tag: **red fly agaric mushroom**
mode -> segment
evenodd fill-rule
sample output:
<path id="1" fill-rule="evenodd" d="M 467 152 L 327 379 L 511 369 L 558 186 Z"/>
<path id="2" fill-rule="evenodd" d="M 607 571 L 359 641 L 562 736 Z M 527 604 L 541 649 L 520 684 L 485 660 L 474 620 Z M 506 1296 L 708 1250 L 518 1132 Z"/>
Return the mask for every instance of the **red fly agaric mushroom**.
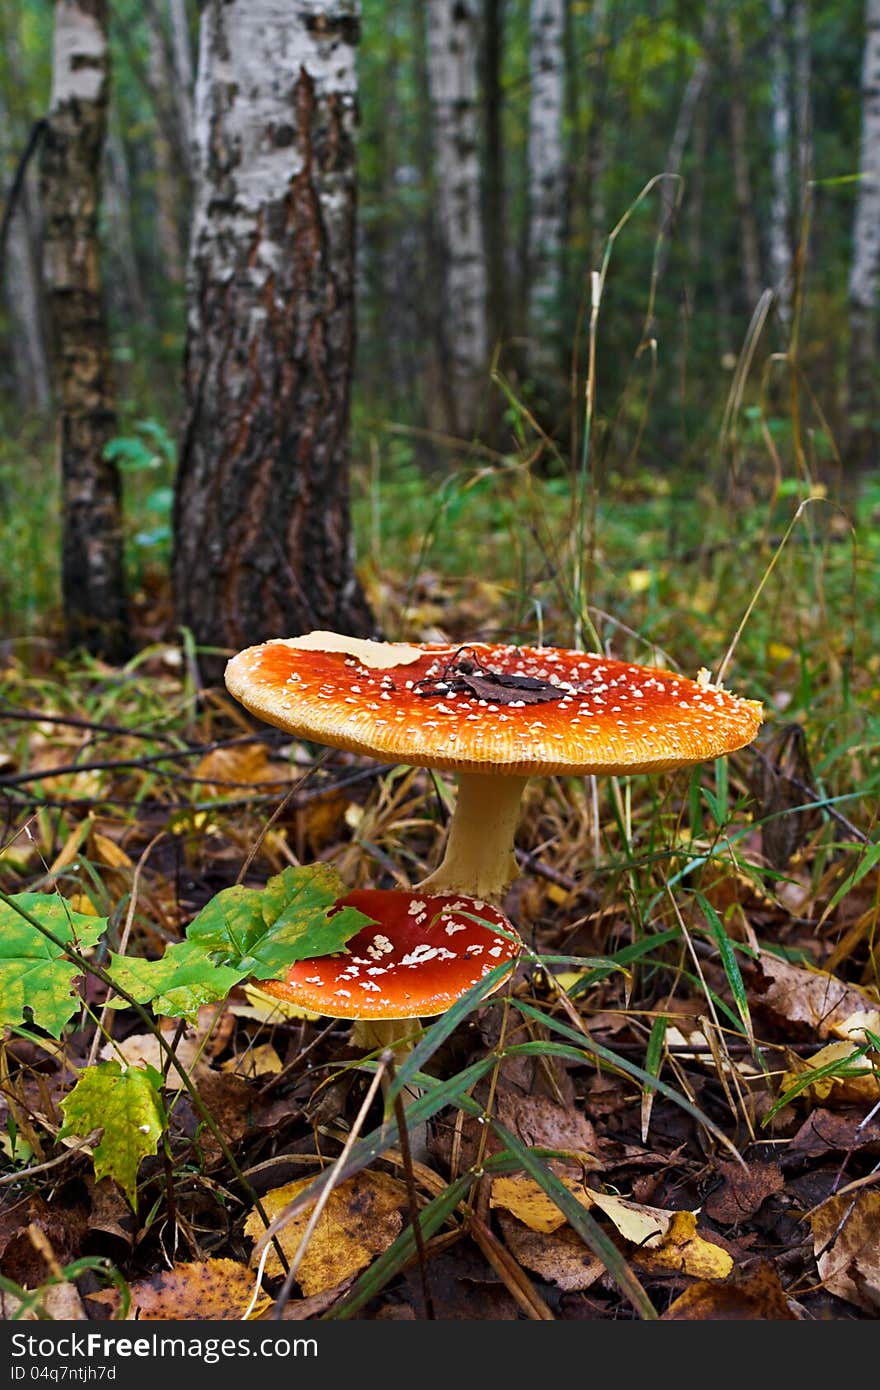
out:
<path id="1" fill-rule="evenodd" d="M 701 762 L 741 748 L 754 738 L 762 719 L 761 703 L 729 694 L 703 671 L 695 681 L 671 672 L 568 649 L 471 643 L 465 646 L 373 642 L 315 631 L 302 637 L 270 641 L 237 654 L 227 665 L 227 688 L 255 715 L 302 738 L 396 762 L 457 771 L 460 786 L 442 864 L 419 886 L 434 892 L 463 892 L 496 902 L 517 872 L 512 852 L 522 792 L 530 775 L 624 774 L 663 771 Z"/>
<path id="2" fill-rule="evenodd" d="M 433 895 L 403 890 L 362 889 L 352 891 L 336 904 L 355 908 L 373 920 L 348 941 L 344 952 L 295 962 L 284 980 L 260 982 L 263 992 L 323 1015 L 356 1020 L 351 1042 L 366 1049 L 390 1046 L 404 1038 L 412 1028 L 411 1020 L 441 1014 L 498 965 L 509 964 L 509 975 L 523 943 L 507 918 L 496 908 L 474 898 L 452 895 Z M 497 980 L 494 989 L 504 982 L 506 974 Z"/>

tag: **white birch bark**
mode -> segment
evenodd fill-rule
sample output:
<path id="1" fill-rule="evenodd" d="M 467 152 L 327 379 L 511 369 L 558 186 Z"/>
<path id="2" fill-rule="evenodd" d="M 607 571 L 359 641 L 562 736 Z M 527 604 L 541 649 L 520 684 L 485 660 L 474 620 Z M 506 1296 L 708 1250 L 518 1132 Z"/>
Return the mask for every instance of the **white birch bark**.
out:
<path id="1" fill-rule="evenodd" d="M 769 256 L 771 281 L 776 297 L 778 313 L 784 325 L 790 323 L 792 304 L 791 185 L 789 84 L 788 61 L 785 40 L 785 0 L 769 0 L 771 30 L 772 193 L 769 232 Z"/>
<path id="2" fill-rule="evenodd" d="M 176 487 L 174 576 L 178 616 L 204 644 L 238 647 L 280 632 L 296 633 L 319 627 L 350 633 L 370 630 L 371 617 L 354 573 L 348 501 L 348 422 L 354 327 L 356 49 L 359 33 L 358 0 L 210 0 L 202 10 L 194 121 L 197 177 L 188 281 L 188 326 L 185 369 L 187 405 Z"/>
<path id="3" fill-rule="evenodd" d="M 442 296 L 442 329 L 450 424 L 463 436 L 473 432 L 484 391 L 488 353 L 486 257 L 482 224 L 477 109 L 478 8 L 476 0 L 427 0 L 428 73 L 433 126 L 436 213 L 445 269 Z"/>
<path id="4" fill-rule="evenodd" d="M 560 304 L 562 240 L 565 194 L 565 165 L 563 151 L 565 0 L 531 0 L 529 21 L 530 33 L 529 63 L 530 85 L 528 140 L 528 286 L 529 362 L 537 374 L 552 373 L 557 364 L 556 337 Z"/>
<path id="5" fill-rule="evenodd" d="M 876 405 L 878 393 L 876 353 L 878 294 L 880 275 L 880 0 L 866 0 L 865 19 L 866 30 L 862 75 L 862 128 L 858 191 L 853 236 L 853 248 L 849 285 L 851 339 L 850 360 L 850 409 L 857 413 L 864 412 L 870 424 L 869 432 L 856 421 L 856 434 L 871 432 L 876 439 L 876 428 L 870 420 L 871 408 Z"/>

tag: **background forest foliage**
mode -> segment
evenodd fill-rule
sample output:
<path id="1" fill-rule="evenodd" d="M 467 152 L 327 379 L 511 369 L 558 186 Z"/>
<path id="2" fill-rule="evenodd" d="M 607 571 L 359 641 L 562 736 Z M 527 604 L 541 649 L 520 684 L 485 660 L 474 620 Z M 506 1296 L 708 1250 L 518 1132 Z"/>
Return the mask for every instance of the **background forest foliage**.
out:
<path id="1" fill-rule="evenodd" d="M 749 295 L 774 285 L 776 107 L 774 36 L 782 38 L 788 126 L 787 221 L 799 311 L 795 325 L 775 307 L 764 322 L 735 426 L 743 480 L 784 470 L 830 475 L 854 425 L 847 389 L 850 274 L 862 114 L 860 79 L 866 10 L 860 0 L 809 6 L 780 8 L 765 3 L 691 4 L 605 0 L 567 5 L 564 38 L 564 208 L 560 290 L 536 355 L 529 314 L 529 5 L 523 0 L 493 0 L 479 14 L 478 134 L 489 289 L 490 341 L 498 381 L 483 380 L 473 430 L 502 457 L 516 455 L 526 435 L 545 479 L 566 473 L 581 415 L 591 271 L 599 268 L 611 229 L 631 213 L 613 246 L 597 330 L 595 468 L 609 499 L 632 489 L 691 497 L 695 478 L 723 485 L 730 459 L 721 430 L 756 304 Z M 432 523 L 425 472 L 446 481 L 463 458 L 445 440 L 442 275 L 437 235 L 424 6 L 404 0 L 371 0 L 364 8 L 360 49 L 358 353 L 354 379 L 353 483 L 360 556 L 378 541 L 411 553 Z M 192 203 L 186 101 L 174 76 L 172 8 L 117 2 L 111 12 L 112 86 L 100 236 L 121 422 L 113 450 L 125 476 L 129 563 L 135 576 L 168 566 L 172 475 L 180 417 L 186 252 Z M 12 535 L 0 601 L 3 625 L 19 632 L 43 625 L 54 600 L 56 528 L 45 320 L 30 326 L 28 350 L 6 294 L 0 360 L 3 492 Z M 24 3 L 4 8 L 0 80 L 5 105 L 1 153 L 7 186 L 33 123 L 45 110 L 51 77 L 51 6 Z M 452 534 L 431 564 L 455 570 L 467 562 Z M 528 409 L 558 443 L 559 455 L 523 424 Z M 782 361 L 795 334 L 800 401 Z M 660 182 L 637 204 L 641 189 L 678 161 L 681 180 Z M 804 413 L 804 433 L 792 449 L 792 407 Z M 377 524 L 375 488 L 396 500 Z M 191 54 L 198 43 L 194 5 L 186 17 Z M 32 271 L 39 259 L 30 199 Z M 470 497 L 473 508 L 492 485 L 483 480 Z"/>

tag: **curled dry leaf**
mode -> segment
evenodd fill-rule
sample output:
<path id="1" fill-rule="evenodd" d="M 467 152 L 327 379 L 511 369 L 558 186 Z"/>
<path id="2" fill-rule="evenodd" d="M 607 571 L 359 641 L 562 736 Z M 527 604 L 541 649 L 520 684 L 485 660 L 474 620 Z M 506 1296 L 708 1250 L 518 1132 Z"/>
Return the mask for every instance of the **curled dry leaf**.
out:
<path id="1" fill-rule="evenodd" d="M 296 1278 L 305 1296 L 309 1297 L 335 1287 L 352 1274 L 364 1268 L 392 1243 L 402 1228 L 407 1196 L 404 1184 L 382 1173 L 366 1170 L 339 1184 L 331 1193 L 299 1262 Z M 288 1260 L 292 1261 L 297 1252 L 314 1206 L 313 1202 L 288 1220 L 276 1234 Z M 268 1191 L 262 1199 L 267 1216 L 272 1220 L 305 1189 L 314 1178 L 308 1177 Z M 245 1225 L 245 1234 L 258 1242 L 264 1233 L 263 1223 L 257 1211 L 251 1211 Z M 268 1278 L 284 1272 L 275 1250 L 271 1247 L 264 1267 Z M 252 1254 L 251 1264 L 257 1265 L 262 1250 L 262 1241 Z"/>
<path id="2" fill-rule="evenodd" d="M 863 1189 L 853 1194 L 840 1194 L 825 1202 L 809 1216 L 820 1278 L 828 1291 L 876 1316 L 880 1311 L 880 1192 Z"/>
<path id="3" fill-rule="evenodd" d="M 663 1315 L 663 1320 L 797 1320 L 798 1315 L 784 1291 L 775 1268 L 770 1262 L 761 1260 L 754 1269 L 747 1272 L 734 1272 L 726 1282 L 698 1281 L 685 1290 L 669 1307 Z"/>
<path id="4" fill-rule="evenodd" d="M 767 952 L 760 952 L 750 973 L 758 993 L 755 1003 L 788 1023 L 800 1024 L 810 1032 L 824 1038 L 833 1036 L 858 1041 L 863 1041 L 865 1026 L 875 1031 L 880 1030 L 880 1006 L 875 998 L 821 970 L 792 964 Z"/>
<path id="5" fill-rule="evenodd" d="M 255 1294 L 255 1274 L 249 1267 L 233 1259 L 217 1258 L 198 1262 L 174 1264 L 170 1270 L 160 1269 L 151 1277 L 130 1284 L 131 1300 L 128 1318 L 140 1320 L 241 1320 Z M 107 1289 L 89 1299 L 115 1312 L 120 1302 L 117 1289 Z M 259 1317 L 271 1304 L 271 1299 L 260 1289 L 250 1316 Z"/>

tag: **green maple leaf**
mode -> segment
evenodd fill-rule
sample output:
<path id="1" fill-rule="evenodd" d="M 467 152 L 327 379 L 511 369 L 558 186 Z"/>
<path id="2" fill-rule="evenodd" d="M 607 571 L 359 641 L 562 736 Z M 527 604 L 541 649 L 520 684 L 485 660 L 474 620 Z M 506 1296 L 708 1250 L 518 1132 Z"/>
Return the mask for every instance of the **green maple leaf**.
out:
<path id="1" fill-rule="evenodd" d="M 160 960 L 149 960 L 112 953 L 108 969 L 115 983 L 140 1003 L 150 1003 L 157 1014 L 196 1020 L 200 1006 L 224 999 L 242 977 L 241 971 L 212 963 L 200 942 L 185 941 L 168 947 Z M 116 998 L 109 1001 L 112 1007 L 127 1007 L 127 1000 Z"/>
<path id="2" fill-rule="evenodd" d="M 80 951 L 94 946 L 106 928 L 106 919 L 75 912 L 59 894 L 19 893 L 0 903 L 0 1024 L 13 1026 L 25 1021 L 27 1008 L 31 1011 L 33 1022 L 57 1038 L 81 1003 L 73 982 L 81 972 L 80 967 L 69 959 L 63 947 L 52 942 L 23 916 L 23 911 L 47 928 L 59 941 Z"/>
<path id="3" fill-rule="evenodd" d="M 233 986 L 248 977 L 263 980 L 282 978 L 295 961 L 342 951 L 350 937 L 373 920 L 349 906 L 334 912 L 336 902 L 348 892 L 337 872 L 328 865 L 285 868 L 260 891 L 237 886 L 221 891 L 199 913 L 188 928 L 186 941 L 168 947 L 160 960 L 148 961 L 111 953 L 109 972 L 116 984 L 139 1003 L 149 1003 L 157 1014 L 194 1019 L 201 1005 L 225 998 Z M 126 1001 L 118 998 L 109 1001 L 113 1007 L 126 1007 Z"/>
<path id="4" fill-rule="evenodd" d="M 132 1206 L 136 1209 L 138 1167 L 144 1157 L 155 1152 L 165 1125 L 165 1117 L 161 1097 L 162 1078 L 153 1067 L 123 1067 L 118 1061 L 109 1061 L 84 1069 L 70 1093 L 60 1104 L 66 1120 L 58 1138 L 74 1135 L 85 1138 L 98 1128 L 104 1132 L 93 1153 L 96 1181 L 108 1175 L 121 1186 Z"/>
<path id="5" fill-rule="evenodd" d="M 223 964 L 241 971 L 241 979 L 248 975 L 260 980 L 280 978 L 293 962 L 343 951 L 346 941 L 373 920 L 350 906 L 327 915 L 349 891 L 335 870 L 327 864 L 288 868 L 269 880 L 263 891 L 234 888 L 222 891 L 201 911 L 188 928 L 187 937 L 215 955 Z"/>

